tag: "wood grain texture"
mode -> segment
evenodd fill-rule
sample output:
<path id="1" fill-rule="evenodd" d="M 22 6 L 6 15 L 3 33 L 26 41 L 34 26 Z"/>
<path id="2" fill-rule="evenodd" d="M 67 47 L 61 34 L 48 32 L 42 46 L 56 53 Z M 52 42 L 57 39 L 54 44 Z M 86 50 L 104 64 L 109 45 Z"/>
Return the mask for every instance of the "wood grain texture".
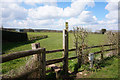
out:
<path id="1" fill-rule="evenodd" d="M 1 56 L 0 55 L 0 59 L 2 59 L 2 62 L 0 62 L 1 63 L 3 63 L 11 60 L 17 59 L 23 57 L 30 56 L 31 55 L 38 54 L 38 52 L 43 52 L 44 50 L 44 48 L 37 48 L 39 49 L 32 50 L 22 51 L 9 54 Z"/>

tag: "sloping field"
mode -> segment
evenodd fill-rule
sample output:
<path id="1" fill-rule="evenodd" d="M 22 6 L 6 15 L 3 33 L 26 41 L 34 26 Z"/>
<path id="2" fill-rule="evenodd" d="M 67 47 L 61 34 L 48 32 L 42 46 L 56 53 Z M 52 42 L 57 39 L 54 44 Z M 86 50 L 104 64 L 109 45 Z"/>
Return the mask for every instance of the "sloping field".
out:
<path id="1" fill-rule="evenodd" d="M 32 49 L 31 46 L 32 43 L 40 43 L 40 46 L 46 48 L 46 50 L 62 49 L 62 41 L 63 35 L 62 33 L 50 32 L 40 32 L 34 33 L 30 32 L 32 33 L 26 33 L 29 35 L 48 35 L 48 38 L 38 40 L 29 42 L 21 42 L 11 43 L 7 43 L 3 45 L 3 50 L 6 54 L 10 53 L 9 54 L 14 52 L 28 50 Z M 27 58 L 22 58 L 15 60 L 4 63 L 2 65 L 3 70 L 2 71 L 3 73 L 7 73 L 9 71 L 13 69 L 19 68 L 21 66 L 25 64 L 29 57 L 25 57 Z M 106 36 L 101 34 L 90 34 L 88 37 L 88 45 L 91 46 L 105 44 L 104 41 L 106 40 Z M 48 54 L 47 56 L 47 60 L 54 59 L 62 57 L 62 53 L 61 52 L 57 52 L 57 53 Z M 72 33 L 69 33 L 69 49 L 72 48 L 74 48 L 74 42 L 73 44 L 74 38 Z M 74 60 L 69 61 L 69 69 L 72 71 L 74 68 L 75 62 L 76 64 L 76 59 Z M 75 52 L 74 51 L 70 53 L 69 52 L 69 56 L 75 56 Z M 91 52 L 94 52 L 100 50 L 99 48 L 94 48 L 96 49 L 92 49 Z M 60 65 L 62 64 L 58 64 L 56 65 Z"/>

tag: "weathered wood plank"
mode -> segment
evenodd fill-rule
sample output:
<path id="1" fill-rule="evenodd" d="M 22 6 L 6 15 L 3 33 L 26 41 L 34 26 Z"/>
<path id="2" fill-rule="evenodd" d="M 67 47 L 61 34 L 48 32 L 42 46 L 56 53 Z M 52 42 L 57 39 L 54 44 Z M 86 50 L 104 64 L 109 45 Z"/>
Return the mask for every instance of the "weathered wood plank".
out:
<path id="1" fill-rule="evenodd" d="M 75 51 L 77 49 L 73 48 L 75 49 L 69 49 L 69 51 Z"/>
<path id="2" fill-rule="evenodd" d="M 41 65 L 40 63 L 41 68 L 41 72 L 43 72 L 39 74 L 41 74 L 41 79 L 44 80 L 45 80 L 46 74 L 45 70 L 46 72 L 46 49 L 43 49 L 45 50 L 41 53 L 41 57 L 40 61 Z"/>
<path id="3" fill-rule="evenodd" d="M 101 45 L 88 47 L 89 48 L 85 48 L 83 49 L 95 48 L 103 46 L 108 46 L 115 45 L 117 44 L 104 44 L 106 45 Z"/>
<path id="4" fill-rule="evenodd" d="M 17 52 L 5 55 L 0 56 L 0 59 L 2 59 L 2 62 L 0 62 L 1 63 L 3 63 L 11 60 L 17 59 L 23 57 L 30 56 L 28 55 L 38 54 L 38 52 L 43 52 L 44 50 L 44 48 L 39 48 L 35 50 L 30 50 Z"/>
<path id="5" fill-rule="evenodd" d="M 58 50 L 54 50 L 46 51 L 46 54 L 57 52 L 61 52 L 65 50 L 63 49 L 56 49 Z M 87 49 L 100 47 L 103 45 L 99 45 L 97 46 L 93 46 L 86 48 L 83 49 Z M 109 46 L 114 45 L 116 44 L 107 44 L 105 45 L 102 46 Z M 74 47 L 73 49 L 69 49 L 69 51 L 75 51 L 76 49 Z"/>
<path id="6" fill-rule="evenodd" d="M 71 57 L 67 59 L 69 60 L 76 59 L 78 57 L 76 56 L 75 57 Z"/>
<path id="7" fill-rule="evenodd" d="M 46 51 L 46 55 L 48 53 L 60 52 L 65 50 L 63 49 L 58 49 L 56 50 Z"/>
<path id="8" fill-rule="evenodd" d="M 63 62 L 61 61 L 65 58 L 58 58 L 60 59 L 55 59 L 46 61 L 46 65 L 55 64 L 56 63 Z M 71 57 L 67 59 L 69 60 L 76 59 L 78 57 L 76 56 L 75 57 Z"/>
<path id="9" fill-rule="evenodd" d="M 55 64 L 56 63 L 63 62 L 61 61 L 65 58 L 58 58 L 60 59 L 55 59 L 46 61 L 46 65 Z"/>
<path id="10" fill-rule="evenodd" d="M 29 56 L 30 55 L 37 54 L 39 50 L 40 51 L 42 52 L 44 50 L 42 48 L 38 48 L 40 49 L 32 50 L 22 51 L 9 54 L 5 55 L 1 55 L 0 57 L 2 60 L 2 62 L 0 62 L 1 63 L 3 63 L 11 60 L 17 59 L 23 57 Z M 59 50 L 46 51 L 46 53 L 51 53 L 55 52 L 64 51 L 64 49 L 57 49 Z M 101 46 L 100 44 L 100 46 L 95 46 L 89 47 L 86 49 L 91 48 L 101 47 Z M 105 44 L 107 45 L 103 45 L 105 46 L 116 45 L 114 44 Z M 69 49 L 69 51 L 75 51 L 77 49 Z M 100 53 L 102 52 L 100 51 L 96 52 L 95 53 L 95 54 Z"/>
<path id="11" fill-rule="evenodd" d="M 118 48 L 112 48 L 114 49 L 110 49 L 104 50 L 104 52 L 115 50 Z M 94 52 L 94 54 L 98 54 L 102 52 L 102 51 L 96 51 L 98 52 Z"/>
<path id="12" fill-rule="evenodd" d="M 101 45 L 88 47 L 87 48 L 83 48 L 83 49 L 87 49 L 100 47 L 102 46 L 106 46 L 117 45 L 115 44 L 104 44 L 106 45 Z M 76 49 L 74 47 L 73 49 L 69 49 L 69 51 L 75 51 Z"/>

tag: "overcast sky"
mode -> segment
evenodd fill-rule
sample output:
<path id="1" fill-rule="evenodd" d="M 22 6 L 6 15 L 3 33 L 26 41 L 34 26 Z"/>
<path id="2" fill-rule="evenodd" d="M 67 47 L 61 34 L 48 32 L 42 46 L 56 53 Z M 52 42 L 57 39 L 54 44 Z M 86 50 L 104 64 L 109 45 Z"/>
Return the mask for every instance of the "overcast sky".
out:
<path id="1" fill-rule="evenodd" d="M 117 30 L 118 28 L 118 0 L 102 0 L 101 2 L 97 2 L 101 0 L 97 0 L 58 0 L 59 1 L 55 0 L 1 0 L 0 6 L 1 6 L 0 12 L 2 12 L 0 16 L 2 20 L 1 22 L 0 20 L 0 25 L 7 28 L 25 28 L 42 29 L 46 29 L 63 30 L 65 27 L 65 22 L 67 21 L 69 24 L 69 30 L 74 29 L 72 28 L 76 26 L 80 26 L 86 28 L 87 28 L 93 31 L 99 30 L 103 28 L 104 28 L 108 30 Z"/>

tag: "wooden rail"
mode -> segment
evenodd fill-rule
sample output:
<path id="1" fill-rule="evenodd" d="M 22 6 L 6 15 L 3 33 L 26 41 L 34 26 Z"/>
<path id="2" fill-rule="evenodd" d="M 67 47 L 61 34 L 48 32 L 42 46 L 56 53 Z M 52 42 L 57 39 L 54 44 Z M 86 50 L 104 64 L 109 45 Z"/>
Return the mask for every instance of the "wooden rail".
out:
<path id="1" fill-rule="evenodd" d="M 64 51 L 64 49 L 58 49 L 56 50 L 46 51 L 46 53 L 51 53 Z"/>
<path id="2" fill-rule="evenodd" d="M 63 58 L 58 58 L 60 59 L 55 59 L 46 61 L 47 64 L 46 65 L 54 64 L 57 63 L 62 62 Z M 112 48 L 114 49 L 110 49 L 104 50 L 104 52 L 115 50 L 118 48 Z M 75 57 L 71 57 L 67 59 L 69 60 L 76 59 L 78 57 L 76 56 Z M 102 52 L 103 51 L 97 51 L 97 52 L 92 53 L 94 54 L 98 54 Z"/>
<path id="3" fill-rule="evenodd" d="M 5 55 L 0 56 L 0 57 L 2 60 L 2 62 L 0 63 L 2 63 L 16 59 L 23 57 L 30 56 L 31 55 L 43 53 L 42 55 L 45 55 L 51 53 L 60 52 L 65 50 L 63 49 L 53 50 L 49 51 L 45 51 L 45 48 L 38 48 L 36 49 L 30 50 L 17 52 Z M 63 62 L 64 58 L 58 58 L 60 59 L 55 59 L 46 61 L 44 60 L 46 62 L 43 62 L 43 60 L 40 60 L 41 65 L 43 63 L 41 62 L 45 63 L 47 63 L 43 65 L 42 68 L 43 68 L 48 65 L 57 63 L 62 62 Z M 17 78 L 21 78 L 22 76 L 29 75 L 31 73 L 36 71 L 37 70 L 39 69 L 34 69 L 36 70 L 32 70 L 24 73 L 18 76 L 17 77 Z M 95 48 L 103 46 L 111 46 L 116 44 L 107 44 L 105 45 L 93 46 L 86 48 L 83 49 Z M 105 52 L 115 50 L 118 48 L 112 48 L 114 49 L 109 49 L 103 51 Z M 75 59 L 78 57 L 76 56 L 75 57 L 71 57 L 67 59 L 69 60 Z M 98 54 L 103 52 L 101 51 L 97 51 L 97 52 L 92 53 L 94 54 Z M 77 49 L 69 49 L 69 51 L 74 51 Z M 43 71 L 45 75 L 46 70 L 44 68 Z M 44 74 L 43 78 L 45 76 Z M 43 59 L 42 57 L 41 59 Z"/>
<path id="4" fill-rule="evenodd" d="M 17 59 L 23 57 L 25 57 L 31 55 L 38 54 L 42 52 L 43 52 L 44 48 L 37 48 L 39 49 L 32 50 L 22 51 L 9 54 L 1 56 L 0 55 L 0 59 L 2 59 L 2 62 L 0 62 L 1 63 L 3 63 L 11 60 Z"/>
<path id="5" fill-rule="evenodd" d="M 112 46 L 117 44 L 106 44 L 104 45 L 93 46 L 85 48 L 83 49 L 87 49 L 96 48 L 103 46 Z M 75 51 L 77 49 L 73 48 L 75 49 L 69 49 L 69 51 Z"/>
<path id="6" fill-rule="evenodd" d="M 31 55 L 38 54 L 43 52 L 44 48 L 37 48 L 39 49 L 32 50 L 22 51 L 9 54 L 5 55 L 1 55 L 0 58 L 1 60 L 2 58 L 2 62 L 0 62 L 1 63 L 2 63 L 12 60 L 17 59 L 23 57 L 25 57 Z M 60 49 L 56 50 L 46 51 L 46 54 L 51 53 L 60 52 L 65 50 L 63 49 Z M 95 48 L 103 46 L 111 46 L 116 44 L 107 44 L 105 45 L 93 46 L 86 48 L 83 49 Z M 103 52 L 101 51 L 99 51 L 97 52 L 93 53 L 96 54 Z M 69 51 L 74 51 L 77 49 L 69 49 Z M 117 48 L 113 49 L 105 50 L 106 51 L 114 50 Z"/>
<path id="7" fill-rule="evenodd" d="M 118 48 L 112 48 L 114 49 L 110 49 L 104 50 L 104 52 L 115 50 Z M 98 54 L 102 52 L 102 51 L 97 51 L 99 52 L 94 52 L 94 54 Z"/>
<path id="8" fill-rule="evenodd" d="M 46 61 L 46 65 L 55 64 L 56 63 L 63 62 L 61 61 L 65 58 L 58 58 L 60 59 L 55 59 Z"/>
<path id="9" fill-rule="evenodd" d="M 97 48 L 103 46 L 112 46 L 117 44 L 107 44 L 103 45 L 93 46 L 85 48 L 84 49 Z M 63 49 L 59 49 L 55 50 L 52 50 L 46 51 L 46 54 L 58 52 L 61 52 L 65 50 Z M 76 49 L 74 47 L 73 49 L 69 49 L 69 51 L 75 51 Z"/>
<path id="10" fill-rule="evenodd" d="M 69 60 L 76 59 L 78 57 L 76 56 L 75 57 L 71 57 L 67 59 Z"/>
<path id="11" fill-rule="evenodd" d="M 39 52 L 40 53 L 44 51 L 44 47 L 43 49 L 39 48 L 38 49 L 25 51 L 18 52 L 6 55 L 2 57 L 0 55 L 0 58 L 2 58 L 4 62 L 1 63 L 3 63 L 11 60 L 15 60 L 13 59 L 16 58 L 15 59 L 27 56 L 37 54 Z M 33 69 L 30 71 L 24 73 L 15 77 L 12 78 L 22 78 L 29 75 L 34 72 L 39 70 L 40 69 L 37 68 Z M 64 58 L 58 58 L 60 59 L 47 60 L 46 62 L 46 66 L 52 64 L 58 63 L 63 61 Z M 118 48 L 112 48 L 114 49 L 110 49 L 104 50 L 104 52 L 115 50 Z M 71 57 L 67 59 L 69 60 L 75 59 L 78 57 L 76 56 L 75 57 Z M 92 53 L 94 54 L 98 54 L 102 52 L 103 51 L 97 51 L 97 52 Z M 60 51 L 58 50 L 54 50 L 53 52 Z M 46 71 L 45 69 L 45 73 L 46 72 L 52 71 L 50 70 Z M 11 57 L 14 55 L 15 57 L 14 58 L 10 58 Z M 3 76 L 3 80 L 4 78 L 6 76 Z M 93 48 L 95 47 L 90 47 Z M 108 45 L 107 44 L 107 46 L 108 46 Z M 61 48 L 61 50 L 62 50 L 62 49 Z M 70 48 L 70 50 L 71 50 L 71 49 Z M 46 52 L 47 52 L 47 51 L 46 50 Z M 7 60 L 7 58 L 8 58 L 8 59 Z"/>
<path id="12" fill-rule="evenodd" d="M 46 61 L 47 64 L 45 65 L 55 64 L 56 63 L 63 62 L 61 61 L 65 58 L 58 58 L 60 59 L 55 59 Z M 76 59 L 78 57 L 76 56 L 75 57 L 71 57 L 67 59 L 69 60 Z"/>
<path id="13" fill-rule="evenodd" d="M 55 59 L 46 61 L 46 65 L 54 64 L 57 63 L 62 62 L 64 58 L 58 58 L 60 59 Z M 69 60 L 78 58 L 76 57 L 71 57 L 69 58 L 67 59 Z"/>

